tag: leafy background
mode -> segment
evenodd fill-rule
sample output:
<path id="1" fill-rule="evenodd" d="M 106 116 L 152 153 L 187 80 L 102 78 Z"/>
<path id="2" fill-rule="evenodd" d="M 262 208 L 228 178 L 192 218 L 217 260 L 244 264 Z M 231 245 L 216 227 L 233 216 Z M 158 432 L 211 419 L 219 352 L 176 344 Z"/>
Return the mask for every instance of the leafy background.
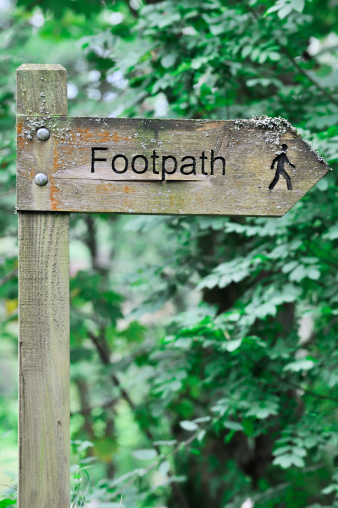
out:
<path id="1" fill-rule="evenodd" d="M 337 181 L 334 170 L 281 219 L 249 218 L 71 215 L 71 372 L 72 506 L 103 507 L 122 507 L 193 508 L 313 508 L 338 506 L 337 362 L 336 341 L 338 328 L 337 259 L 338 224 Z M 17 453 L 17 218 L 13 212 L 15 204 L 15 69 L 23 63 L 59 63 L 68 69 L 70 115 L 229 119 L 265 115 L 286 117 L 335 169 L 338 161 L 338 0 L 253 0 L 109 1 L 0 1 L 0 137 L 0 231 L 0 483 L 16 487 Z M 0 508 L 16 504 L 15 489 L 0 485 Z"/>

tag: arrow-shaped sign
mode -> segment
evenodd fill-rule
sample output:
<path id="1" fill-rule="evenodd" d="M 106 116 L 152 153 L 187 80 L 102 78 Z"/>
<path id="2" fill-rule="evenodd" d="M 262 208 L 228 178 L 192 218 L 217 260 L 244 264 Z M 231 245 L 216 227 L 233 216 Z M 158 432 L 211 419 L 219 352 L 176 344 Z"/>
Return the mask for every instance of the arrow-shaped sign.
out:
<path id="1" fill-rule="evenodd" d="M 157 120 L 67 117 L 67 89 L 66 70 L 60 65 L 23 64 L 17 72 L 17 206 L 19 213 L 19 347 L 20 358 L 19 389 L 19 492 L 20 506 L 69 507 L 69 413 L 69 289 L 68 214 L 50 213 L 25 213 L 25 211 L 105 212 L 155 214 L 193 214 L 283 216 L 330 168 L 300 137 L 285 119 L 265 117 L 231 121 L 201 120 Z"/>
<path id="2" fill-rule="evenodd" d="M 259 117 L 248 120 L 223 121 L 207 120 L 162 120 L 77 117 L 48 117 L 18 116 L 18 155 L 17 206 L 19 210 L 130 213 L 149 214 L 198 214 L 264 216 L 282 216 L 316 183 L 330 170 L 325 161 L 302 140 L 291 125 L 282 118 Z M 35 177 L 41 173 L 47 177 Z"/>

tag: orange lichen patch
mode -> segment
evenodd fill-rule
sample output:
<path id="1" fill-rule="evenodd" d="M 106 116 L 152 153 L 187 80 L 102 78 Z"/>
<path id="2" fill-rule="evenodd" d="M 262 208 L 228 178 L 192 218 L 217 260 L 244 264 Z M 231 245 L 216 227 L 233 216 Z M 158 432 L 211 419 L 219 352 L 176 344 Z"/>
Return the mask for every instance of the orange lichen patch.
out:
<path id="1" fill-rule="evenodd" d="M 50 205 L 51 209 L 55 211 L 59 209 L 59 203 L 57 197 L 58 190 L 53 177 L 50 177 L 49 183 L 50 195 Z"/>
<path id="2" fill-rule="evenodd" d="M 23 164 L 24 159 L 27 159 L 27 157 L 24 157 L 25 153 L 27 150 L 27 141 L 24 135 L 24 129 L 25 125 L 23 121 L 17 120 L 17 156 L 18 160 L 17 167 L 17 172 L 23 174 L 26 176 L 33 177 L 35 173 L 32 168 L 27 169 L 28 164 Z"/>
<path id="3" fill-rule="evenodd" d="M 59 203 L 57 197 L 58 190 L 55 183 L 54 176 L 50 173 L 49 179 L 50 199 L 51 209 L 53 210 L 57 210 L 59 206 Z M 58 170 L 59 166 L 58 154 L 57 145 L 57 141 L 54 146 L 54 151 L 53 164 L 52 169 L 53 173 Z"/>
<path id="4" fill-rule="evenodd" d="M 78 129 L 71 132 L 69 134 L 71 137 L 71 142 L 73 143 L 86 142 L 90 142 L 92 139 L 93 132 L 88 128 L 84 128 L 86 129 Z"/>
<path id="5" fill-rule="evenodd" d="M 62 152 L 69 155 L 72 155 L 74 151 L 74 148 L 72 147 L 63 146 L 62 148 Z"/>
<path id="6" fill-rule="evenodd" d="M 23 150 L 25 145 L 25 140 L 23 134 L 23 123 L 18 120 L 17 123 L 17 147 L 19 150 Z"/>
<path id="7" fill-rule="evenodd" d="M 57 172 L 60 166 L 60 160 L 58 158 L 58 154 L 55 154 L 53 159 L 52 172 L 52 173 Z"/>
<path id="8" fill-rule="evenodd" d="M 53 173 L 57 171 L 59 169 L 60 163 L 58 156 L 59 155 L 58 153 L 57 146 L 57 142 L 56 140 L 54 147 L 54 151 L 53 162 L 52 171 Z"/>
<path id="9" fill-rule="evenodd" d="M 211 123 L 206 123 L 202 126 L 196 129 L 196 131 L 200 131 L 209 130 L 220 127 L 222 127 L 223 122 L 215 122 Z"/>
<path id="10" fill-rule="evenodd" d="M 124 141 L 133 141 L 130 137 L 125 136 L 115 131 L 114 132 L 106 131 L 108 130 L 100 131 L 95 129 L 85 128 L 83 129 L 78 129 L 70 134 L 73 142 L 81 143 L 85 142 L 86 143 L 97 141 L 104 143 Z M 77 135 L 80 134 L 80 136 Z"/>
<path id="11" fill-rule="evenodd" d="M 23 126 L 22 122 L 19 121 L 21 120 L 17 120 L 17 133 L 18 135 L 22 135 Z"/>
<path id="12" fill-rule="evenodd" d="M 111 186 L 108 184 L 102 181 L 101 180 L 101 185 L 98 185 L 96 188 L 96 192 L 100 194 L 102 194 L 109 193 L 111 189 Z"/>
<path id="13" fill-rule="evenodd" d="M 130 143 L 131 139 L 129 137 L 125 136 L 123 136 L 117 133 L 118 132 L 113 132 L 111 135 L 111 140 L 116 142 L 119 141 L 123 140 L 124 141 L 129 141 Z"/>
<path id="14" fill-rule="evenodd" d="M 123 190 L 124 193 L 135 193 L 135 189 L 127 185 L 124 185 Z"/>

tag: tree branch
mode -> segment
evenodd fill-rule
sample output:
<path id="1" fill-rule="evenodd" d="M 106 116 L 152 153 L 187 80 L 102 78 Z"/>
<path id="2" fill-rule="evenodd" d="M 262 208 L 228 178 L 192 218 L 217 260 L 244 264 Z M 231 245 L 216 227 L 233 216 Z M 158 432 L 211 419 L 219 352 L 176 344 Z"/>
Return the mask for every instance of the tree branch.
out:
<path id="1" fill-rule="evenodd" d="M 338 399 L 334 397 L 332 397 L 328 395 L 322 395 L 310 390 L 301 387 L 291 382 L 280 379 L 281 381 L 282 382 L 291 387 L 298 390 L 302 390 L 306 394 L 321 400 L 325 400 L 334 402 L 338 403 Z"/>
<path id="2" fill-rule="evenodd" d="M 91 332 L 87 332 L 90 338 L 96 347 L 101 360 L 104 365 L 110 365 L 110 358 L 108 349 L 106 345 L 104 337 L 102 335 L 98 338 Z M 123 399 L 127 402 L 134 414 L 137 412 L 137 407 L 132 400 L 129 395 L 127 391 L 122 387 L 120 382 L 118 378 L 115 374 L 111 373 L 110 377 L 112 382 L 119 390 Z M 170 485 L 174 496 L 180 508 L 190 508 L 188 503 L 180 487 L 177 483 L 173 481 Z M 155 438 L 150 429 L 148 428 L 140 428 L 146 435 L 159 455 L 162 453 L 159 446 L 154 444 Z M 169 477 L 173 477 L 172 473 L 169 470 L 168 475 Z"/>
<path id="3" fill-rule="evenodd" d="M 17 276 L 18 272 L 18 269 L 16 268 L 10 272 L 2 278 L 0 280 L 0 287 L 2 286 L 10 280 L 16 276 Z"/>
<path id="4" fill-rule="evenodd" d="M 86 215 L 86 220 L 88 234 L 86 240 L 86 242 L 91 254 L 92 268 L 95 269 L 103 275 L 106 272 L 99 265 L 97 261 L 98 257 L 98 248 L 95 224 L 95 220 L 90 215 Z M 88 331 L 88 335 L 96 347 L 102 363 L 107 366 L 111 364 L 110 359 L 110 352 L 104 336 L 104 328 L 101 324 L 101 334 L 97 337 L 92 332 Z M 126 401 L 134 413 L 137 413 L 137 408 L 126 390 L 122 387 L 118 378 L 115 374 L 111 373 L 110 378 L 112 382 L 119 390 L 123 399 Z M 170 485 L 179 508 L 190 508 L 188 503 L 180 487 L 177 483 L 173 482 Z M 155 440 L 153 435 L 149 428 L 141 429 L 152 443 Z M 160 452 L 159 448 L 153 445 L 156 450 L 159 454 Z M 168 476 L 172 476 L 170 472 L 168 472 Z"/>
<path id="5" fill-rule="evenodd" d="M 138 11 L 135 9 L 130 5 L 130 1 L 126 0 L 125 1 L 125 2 L 127 5 L 130 11 L 130 12 L 135 19 L 139 18 L 138 17 Z"/>
<path id="6" fill-rule="evenodd" d="M 321 400 L 326 400 L 338 403 L 338 399 L 334 397 L 332 397 L 328 395 L 322 395 L 315 392 L 302 387 L 296 384 L 286 380 L 276 372 L 275 371 L 264 368 L 265 372 L 269 372 L 268 373 L 273 375 L 280 382 L 296 390 L 301 390 L 308 395 L 317 398 Z M 251 360 L 250 359 L 249 355 L 243 352 L 241 353 L 246 357 L 249 362 Z"/>
<path id="7" fill-rule="evenodd" d="M 338 107 L 338 100 L 333 97 L 329 92 L 307 73 L 289 53 L 286 46 L 282 45 L 278 39 L 274 38 L 275 41 L 279 46 L 284 55 L 287 57 L 292 64 L 298 71 L 300 73 L 305 77 L 329 99 L 333 103 Z M 259 17 L 255 11 L 251 6 L 246 3 L 246 6 L 259 24 L 262 19 L 265 24 L 265 19 Z"/>
<path id="8" fill-rule="evenodd" d="M 337 106 L 338 106 L 338 100 L 333 97 L 331 93 L 330 93 L 308 74 L 306 70 L 301 67 L 298 63 L 289 53 L 286 47 L 281 45 L 281 49 L 286 56 L 289 60 L 300 73 L 305 77 L 326 96 L 329 100 L 330 101 Z"/>
<path id="9" fill-rule="evenodd" d="M 187 446 L 192 442 L 198 437 L 199 431 L 195 433 L 190 437 L 190 438 L 184 441 L 182 441 L 172 450 L 165 455 L 163 456 L 167 459 L 170 456 L 175 454 L 183 447 Z M 127 487 L 134 482 L 136 478 L 132 478 L 117 491 L 116 496 L 121 495 L 121 494 L 125 489 Z M 146 474 L 153 469 L 158 466 L 158 462 L 151 464 L 146 468 L 145 469 L 145 474 Z"/>
<path id="10" fill-rule="evenodd" d="M 72 416 L 76 414 L 80 414 L 85 415 L 91 413 L 94 409 L 99 408 L 106 409 L 116 404 L 120 399 L 120 397 L 116 397 L 109 399 L 101 404 L 82 408 L 78 411 L 71 412 L 69 416 Z"/>
<path id="11" fill-rule="evenodd" d="M 18 490 L 16 487 L 10 486 L 9 485 L 0 483 L 1 486 L 3 486 L 7 487 L 11 489 Z"/>
<path id="12" fill-rule="evenodd" d="M 92 313 L 93 314 L 89 314 L 85 312 L 83 312 L 80 308 L 76 307 L 73 307 L 72 310 L 81 317 L 85 319 L 88 319 L 94 322 L 100 326 L 101 328 L 103 325 L 103 320 L 99 317 Z"/>
<path id="13" fill-rule="evenodd" d="M 16 188 L 12 188 L 7 191 L 0 194 L 0 199 L 8 195 L 15 194 L 16 190 Z"/>
<path id="14" fill-rule="evenodd" d="M 290 482 L 286 482 L 270 488 L 266 490 L 260 494 L 252 496 L 252 500 L 256 502 L 258 502 L 263 499 L 270 496 L 279 491 L 285 489 L 291 485 L 293 484 Z M 317 465 L 310 466 L 304 469 L 303 472 L 305 473 L 315 471 L 320 468 L 323 467 L 323 464 L 315 464 Z"/>

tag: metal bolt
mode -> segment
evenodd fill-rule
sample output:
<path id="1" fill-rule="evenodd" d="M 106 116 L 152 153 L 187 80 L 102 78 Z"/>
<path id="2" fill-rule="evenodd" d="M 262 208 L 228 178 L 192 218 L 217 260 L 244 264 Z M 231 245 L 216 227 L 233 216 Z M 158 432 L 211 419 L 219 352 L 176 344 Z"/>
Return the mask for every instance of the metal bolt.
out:
<path id="1" fill-rule="evenodd" d="M 50 133 L 48 129 L 44 127 L 37 129 L 37 138 L 41 141 L 46 141 L 49 139 L 50 135 Z"/>
<path id="2" fill-rule="evenodd" d="M 39 186 L 43 186 L 47 184 L 48 180 L 48 176 L 43 173 L 39 173 L 35 175 L 34 179 L 35 183 Z"/>

